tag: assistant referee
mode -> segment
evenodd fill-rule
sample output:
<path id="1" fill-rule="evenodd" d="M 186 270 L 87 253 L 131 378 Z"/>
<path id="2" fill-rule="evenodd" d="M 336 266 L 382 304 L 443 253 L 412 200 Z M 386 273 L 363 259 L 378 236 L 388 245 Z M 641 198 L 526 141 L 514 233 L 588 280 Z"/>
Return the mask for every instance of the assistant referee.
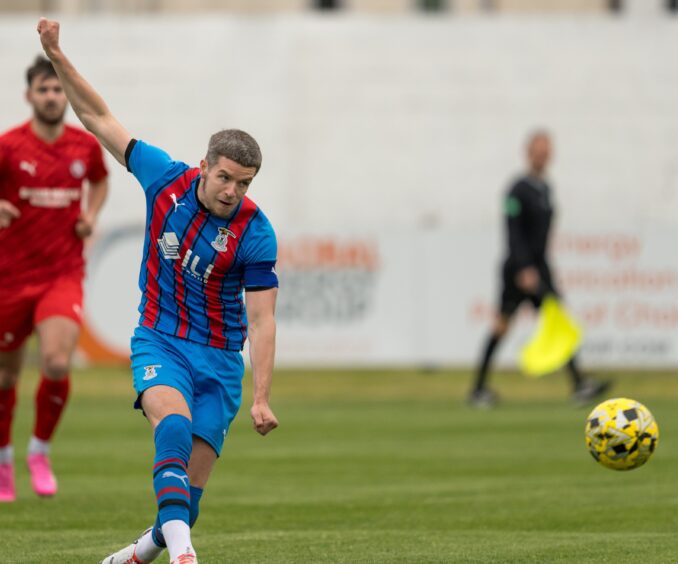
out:
<path id="1" fill-rule="evenodd" d="M 490 334 L 487 339 L 468 401 L 474 407 L 493 407 L 498 401 L 498 395 L 487 386 L 488 374 L 492 358 L 498 346 L 508 330 L 511 320 L 521 304 L 527 300 L 537 309 L 547 294 L 559 295 L 554 283 L 548 261 L 547 250 L 554 212 L 552 189 L 546 179 L 546 169 L 552 155 L 552 142 L 549 134 L 543 130 L 537 130 L 529 136 L 526 147 L 528 171 L 514 182 L 505 197 L 504 210 L 506 229 L 507 253 L 501 269 L 502 275 L 502 288 L 499 308 Z M 573 388 L 572 397 L 576 404 L 586 404 L 608 389 L 609 382 L 599 381 L 581 374 L 574 356 L 567 365 Z"/>

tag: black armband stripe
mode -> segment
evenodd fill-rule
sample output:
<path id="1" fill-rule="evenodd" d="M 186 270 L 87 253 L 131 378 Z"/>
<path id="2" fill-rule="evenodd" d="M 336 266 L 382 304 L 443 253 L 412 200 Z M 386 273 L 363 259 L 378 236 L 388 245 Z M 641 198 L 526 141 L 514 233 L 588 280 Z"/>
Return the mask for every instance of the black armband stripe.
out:
<path id="1" fill-rule="evenodd" d="M 125 162 L 126 167 L 129 172 L 132 172 L 129 165 L 129 161 L 131 154 L 132 151 L 137 142 L 137 140 L 133 138 L 132 138 L 128 144 L 124 154 Z"/>
<path id="2" fill-rule="evenodd" d="M 255 292 L 267 290 L 279 287 L 277 286 L 253 286 L 251 287 L 245 287 L 245 291 L 248 292 Z"/>

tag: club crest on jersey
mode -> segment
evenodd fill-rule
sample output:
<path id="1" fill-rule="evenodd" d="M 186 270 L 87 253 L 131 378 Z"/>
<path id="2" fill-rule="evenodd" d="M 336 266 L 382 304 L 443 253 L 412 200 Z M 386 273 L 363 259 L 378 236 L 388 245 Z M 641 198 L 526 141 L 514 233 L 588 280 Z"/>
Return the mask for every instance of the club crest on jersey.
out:
<path id="1" fill-rule="evenodd" d="M 81 159 L 77 159 L 71 162 L 70 168 L 70 172 L 73 177 L 80 179 L 84 177 L 86 170 L 85 164 Z"/>
<path id="2" fill-rule="evenodd" d="M 155 378 L 159 375 L 158 374 L 156 370 L 157 369 L 162 367 L 162 365 L 147 365 L 149 366 L 144 366 L 145 373 L 143 377 L 143 380 L 147 381 Z"/>
<path id="3" fill-rule="evenodd" d="M 235 238 L 237 237 L 233 232 L 228 229 L 224 227 L 219 227 L 218 230 L 219 232 L 214 241 L 211 242 L 211 246 L 219 252 L 223 252 L 227 250 L 228 238 L 229 236 Z"/>

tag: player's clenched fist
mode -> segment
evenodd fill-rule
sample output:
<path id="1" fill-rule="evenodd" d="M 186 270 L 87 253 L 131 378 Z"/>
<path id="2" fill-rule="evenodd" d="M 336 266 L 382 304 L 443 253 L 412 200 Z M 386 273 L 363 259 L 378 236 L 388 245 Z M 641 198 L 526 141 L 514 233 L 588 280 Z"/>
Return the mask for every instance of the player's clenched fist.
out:
<path id="1" fill-rule="evenodd" d="M 59 23 L 45 18 L 40 18 L 37 28 L 42 46 L 46 54 L 51 58 L 59 49 Z"/>
<path id="2" fill-rule="evenodd" d="M 9 227 L 12 221 L 20 216 L 20 212 L 13 204 L 8 201 L 4 200 L 0 200 L 0 229 Z"/>
<path id="3" fill-rule="evenodd" d="M 255 430 L 262 435 L 265 435 L 269 432 L 277 427 L 278 423 L 277 419 L 271 410 L 267 405 L 258 404 L 254 404 L 251 409 L 251 415 Z"/>
<path id="4" fill-rule="evenodd" d="M 89 215 L 85 214 L 81 214 L 77 221 L 75 226 L 75 230 L 76 234 L 79 238 L 84 239 L 88 237 L 93 233 L 95 220 Z"/>

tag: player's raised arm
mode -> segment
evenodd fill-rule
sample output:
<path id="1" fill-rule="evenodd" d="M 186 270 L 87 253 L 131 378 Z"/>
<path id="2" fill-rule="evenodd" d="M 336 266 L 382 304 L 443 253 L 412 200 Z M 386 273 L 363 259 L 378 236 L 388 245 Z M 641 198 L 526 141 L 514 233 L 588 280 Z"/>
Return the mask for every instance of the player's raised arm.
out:
<path id="1" fill-rule="evenodd" d="M 37 28 L 43 49 L 55 68 L 65 93 L 76 114 L 84 126 L 96 136 L 102 144 L 121 164 L 125 165 L 125 151 L 131 139 L 130 135 L 111 113 L 104 100 L 80 74 L 61 50 L 59 43 L 59 23 L 45 18 L 40 18 Z"/>

